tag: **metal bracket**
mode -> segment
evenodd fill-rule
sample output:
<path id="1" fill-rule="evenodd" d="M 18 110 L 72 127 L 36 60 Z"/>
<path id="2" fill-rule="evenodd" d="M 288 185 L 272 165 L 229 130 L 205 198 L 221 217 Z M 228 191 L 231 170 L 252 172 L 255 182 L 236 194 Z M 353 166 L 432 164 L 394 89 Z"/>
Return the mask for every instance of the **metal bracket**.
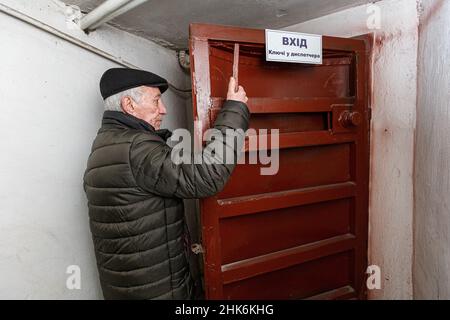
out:
<path id="1" fill-rule="evenodd" d="M 204 250 L 201 244 L 198 244 L 196 243 L 191 245 L 191 250 L 195 255 L 204 253 Z"/>

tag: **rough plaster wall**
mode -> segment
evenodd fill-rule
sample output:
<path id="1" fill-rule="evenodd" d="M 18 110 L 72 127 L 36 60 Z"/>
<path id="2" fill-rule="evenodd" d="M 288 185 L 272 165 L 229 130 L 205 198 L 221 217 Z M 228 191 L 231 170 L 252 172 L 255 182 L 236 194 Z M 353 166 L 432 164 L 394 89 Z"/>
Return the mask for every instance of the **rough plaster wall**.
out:
<path id="1" fill-rule="evenodd" d="M 415 248 L 414 271 L 414 298 L 419 299 L 450 299 L 450 170 L 450 65 L 449 61 L 450 53 L 450 0 L 422 0 L 422 12 L 420 22 L 417 123 L 415 161 L 415 230 L 414 241 Z"/>
<path id="2" fill-rule="evenodd" d="M 0 38 L 3 44 L 0 53 L 0 100 L 2 104 L 0 135 L 0 148 L 2 155 L 0 162 L 0 299 L 93 299 L 102 298 L 99 285 L 87 215 L 86 199 L 82 187 L 82 177 L 92 142 L 100 123 L 102 111 L 102 102 L 98 87 L 99 78 L 106 69 L 117 65 L 112 62 L 0 12 Z M 0 0 L 5 4 L 49 24 L 115 56 L 119 56 L 137 66 L 159 73 L 178 87 L 185 87 L 188 83 L 177 62 L 175 53 L 140 38 L 112 28 L 105 28 L 88 36 L 66 25 L 63 5 L 57 1 Z M 168 107 L 169 116 L 163 125 L 170 128 L 185 126 L 185 100 L 168 91 L 163 97 Z M 67 290 L 66 285 L 66 268 L 70 265 L 78 265 L 81 269 L 81 290 Z"/>
<path id="3" fill-rule="evenodd" d="M 369 291 L 369 297 L 373 299 L 412 299 L 413 213 L 413 166 L 416 99 L 418 29 L 417 7 L 414 0 L 384 0 L 376 4 L 381 10 L 381 30 L 370 30 L 366 27 L 369 14 L 366 5 L 357 7 L 286 28 L 287 30 L 345 37 L 351 37 L 376 31 L 376 37 L 372 61 L 373 84 L 372 91 L 372 100 L 373 116 L 371 130 L 371 156 L 369 222 L 369 264 L 380 265 L 382 273 L 382 289 Z"/>

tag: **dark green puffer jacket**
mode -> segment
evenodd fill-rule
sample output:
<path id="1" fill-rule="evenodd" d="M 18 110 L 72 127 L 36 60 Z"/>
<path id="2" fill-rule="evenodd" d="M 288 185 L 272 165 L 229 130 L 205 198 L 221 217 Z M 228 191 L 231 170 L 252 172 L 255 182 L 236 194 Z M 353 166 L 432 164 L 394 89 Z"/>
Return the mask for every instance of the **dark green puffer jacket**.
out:
<path id="1" fill-rule="evenodd" d="M 84 188 L 87 195 L 91 230 L 93 239 L 101 285 L 105 299 L 191 299 L 192 283 L 186 254 L 188 249 L 184 243 L 185 230 L 183 198 L 199 198 L 212 196 L 223 188 L 235 166 L 234 164 L 174 164 L 171 158 L 171 148 L 165 143 L 167 131 L 161 130 L 155 131 L 153 127 L 141 120 L 120 112 L 106 111 L 103 116 L 102 125 L 94 141 L 84 177 Z M 226 101 L 213 127 L 224 133 L 227 128 L 248 130 L 249 114 L 247 106 L 243 103 L 235 101 Z M 221 146 L 228 150 L 228 145 L 219 140 L 212 140 L 206 147 Z M 204 158 L 211 158 L 211 153 L 203 152 Z M 242 141 L 244 137 L 240 136 L 238 140 Z"/>

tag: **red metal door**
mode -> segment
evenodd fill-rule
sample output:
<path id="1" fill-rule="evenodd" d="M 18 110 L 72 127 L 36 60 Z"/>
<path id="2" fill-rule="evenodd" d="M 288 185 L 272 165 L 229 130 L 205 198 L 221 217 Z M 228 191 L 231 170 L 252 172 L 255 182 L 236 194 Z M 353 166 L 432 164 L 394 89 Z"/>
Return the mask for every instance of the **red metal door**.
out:
<path id="1" fill-rule="evenodd" d="M 194 118 L 202 123 L 203 129 L 210 127 L 225 98 L 228 80 L 233 70 L 233 48 L 235 43 L 240 43 L 239 70 L 239 83 L 243 85 L 249 98 L 248 105 L 251 112 L 251 128 L 280 129 L 279 172 L 272 176 L 260 176 L 260 164 L 239 164 L 224 190 L 215 196 L 201 201 L 202 240 L 205 251 L 204 273 L 206 297 L 210 299 L 292 299 L 315 298 L 320 299 L 365 298 L 365 272 L 367 263 L 369 135 L 369 112 L 366 86 L 367 75 L 365 42 L 361 40 L 323 37 L 323 65 L 306 65 L 265 61 L 265 34 L 262 30 L 200 24 L 192 24 L 190 30 Z"/>

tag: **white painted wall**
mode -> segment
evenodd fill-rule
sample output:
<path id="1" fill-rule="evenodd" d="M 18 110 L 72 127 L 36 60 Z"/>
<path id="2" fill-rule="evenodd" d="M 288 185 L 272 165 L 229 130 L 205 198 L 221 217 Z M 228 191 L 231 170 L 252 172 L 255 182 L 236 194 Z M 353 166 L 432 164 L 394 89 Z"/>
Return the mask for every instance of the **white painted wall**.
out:
<path id="1" fill-rule="evenodd" d="M 418 299 L 450 299 L 450 147 L 450 65 L 449 61 L 450 53 L 450 0 L 422 0 L 422 12 L 420 20 L 417 123 L 415 161 L 415 228 L 414 243 L 415 247 L 414 272 L 414 296 Z"/>
<path id="2" fill-rule="evenodd" d="M 98 87 L 99 78 L 106 69 L 117 65 L 112 62 L 0 12 L 0 100 L 2 104 L 0 132 L 0 148 L 2 156 L 0 162 L 0 299 L 102 299 L 88 223 L 86 200 L 82 187 L 82 178 L 92 141 L 100 124 L 102 109 L 102 101 Z M 185 88 L 188 80 L 179 67 L 174 52 L 132 35 L 109 27 L 104 27 L 88 36 L 66 24 L 65 7 L 58 1 L 0 0 L 1 4 L 7 5 L 137 66 L 159 74 L 178 87 Z M 163 126 L 171 128 L 186 126 L 186 102 L 168 90 L 163 98 L 169 107 L 169 114 Z M 81 269 L 82 289 L 70 291 L 66 287 L 66 268 L 70 265 L 78 265 Z"/>
<path id="3" fill-rule="evenodd" d="M 381 25 L 380 30 L 368 30 L 367 21 L 373 12 L 365 5 L 353 8 L 286 28 L 287 30 L 345 37 L 351 37 L 372 32 L 376 33 L 372 70 L 373 74 L 372 99 L 373 116 L 371 131 L 371 150 L 369 246 L 369 264 L 376 264 L 382 268 L 382 289 L 368 292 L 371 299 L 409 299 L 413 297 L 412 282 L 413 232 L 413 171 L 415 118 L 416 120 L 418 24 L 416 1 L 408 0 L 384 0 L 375 4 L 380 11 Z"/>

